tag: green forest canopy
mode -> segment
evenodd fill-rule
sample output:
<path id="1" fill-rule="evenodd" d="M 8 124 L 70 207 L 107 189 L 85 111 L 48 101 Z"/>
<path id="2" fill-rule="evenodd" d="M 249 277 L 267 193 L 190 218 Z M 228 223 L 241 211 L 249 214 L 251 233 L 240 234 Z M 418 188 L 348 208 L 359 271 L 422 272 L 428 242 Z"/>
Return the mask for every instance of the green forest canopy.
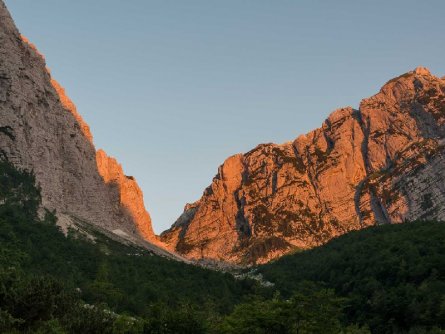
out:
<path id="1" fill-rule="evenodd" d="M 236 279 L 230 274 L 210 270 L 160 257 L 140 248 L 121 244 L 93 230 L 94 243 L 73 231 L 65 237 L 56 225 L 55 214 L 47 211 L 44 218 L 39 218 L 38 211 L 41 206 L 40 192 L 32 173 L 15 168 L 4 160 L 0 165 L 0 333 L 289 333 L 443 333 L 445 314 L 445 224 L 434 222 L 420 222 L 389 226 L 381 226 L 351 233 L 312 250 L 284 257 L 272 263 L 253 269 L 275 285 L 268 288 L 251 279 Z"/>

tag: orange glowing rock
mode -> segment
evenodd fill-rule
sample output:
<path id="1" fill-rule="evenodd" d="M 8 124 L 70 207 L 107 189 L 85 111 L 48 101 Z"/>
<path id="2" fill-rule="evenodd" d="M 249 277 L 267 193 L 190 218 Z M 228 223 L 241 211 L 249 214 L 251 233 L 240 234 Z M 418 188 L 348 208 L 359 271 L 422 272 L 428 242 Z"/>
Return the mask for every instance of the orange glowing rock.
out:
<path id="1" fill-rule="evenodd" d="M 20 35 L 20 37 L 24 43 L 28 45 L 32 50 L 44 60 L 45 60 L 45 58 L 44 56 L 37 48 L 33 43 L 31 43 L 27 37 L 23 35 Z"/>
<path id="2" fill-rule="evenodd" d="M 145 208 L 143 200 L 143 193 L 133 177 L 126 176 L 123 172 L 122 166 L 113 158 L 108 156 L 103 150 L 97 150 L 96 159 L 98 170 L 103 179 L 107 184 L 115 186 L 118 188 L 120 203 L 130 216 L 136 225 L 139 232 L 146 240 L 159 245 L 161 244 L 155 235 L 152 228 L 151 218 Z"/>
<path id="3" fill-rule="evenodd" d="M 445 190 L 443 183 L 445 172 L 445 81 L 434 76 L 423 66 L 390 81 L 377 94 L 362 101 L 358 110 L 349 107 L 336 110 L 327 119 L 320 128 L 300 136 L 292 142 L 281 144 L 262 144 L 245 154 L 233 156 L 225 161 L 210 185 L 198 201 L 186 207 L 183 214 L 170 229 L 160 235 L 169 248 L 190 259 L 221 261 L 245 265 L 266 262 L 296 249 L 306 249 L 322 244 L 339 235 L 375 224 L 398 223 L 408 220 L 425 219 L 445 220 Z"/>
<path id="4" fill-rule="evenodd" d="M 96 152 L 93 142 L 93 137 L 89 127 L 78 112 L 76 106 L 67 95 L 64 88 L 52 77 L 45 63 L 45 58 L 26 37 L 19 35 L 22 44 L 3 46 L 15 56 L 28 60 L 20 68 L 11 68 L 7 70 L 12 76 L 24 70 L 29 71 L 27 77 L 34 78 L 20 94 L 15 94 L 19 99 L 16 103 L 21 104 L 24 100 L 31 109 L 20 122 L 13 120 L 5 119 L 5 123 L 18 124 L 24 123 L 20 130 L 29 129 L 30 132 L 18 137 L 15 143 L 5 142 L 7 151 L 11 151 L 15 157 L 19 157 L 25 168 L 32 168 L 36 173 L 37 180 L 41 185 L 44 204 L 49 208 L 57 210 L 61 225 L 71 224 L 73 216 L 100 226 L 132 240 L 136 240 L 134 233 L 147 241 L 162 247 L 163 245 L 153 231 L 150 217 L 144 205 L 142 192 L 134 178 L 124 175 L 121 165 L 113 158 L 108 157 L 102 149 Z M 18 33 L 5 8 L 0 6 L 4 17 L 8 17 L 7 26 L 0 25 L 0 29 L 8 30 L 8 33 Z M 16 153 L 14 145 L 28 137 L 33 139 L 22 144 L 27 148 Z M 39 110 L 34 119 L 33 114 L 35 109 Z M 43 94 L 40 98 L 41 103 L 37 100 L 38 94 Z M 19 57 L 22 51 L 27 57 Z M 10 112 L 11 117 L 19 116 Z M 41 91 L 44 86 L 45 96 Z"/>
<path id="5" fill-rule="evenodd" d="M 65 109 L 69 111 L 74 116 L 78 123 L 83 134 L 92 144 L 93 138 L 89 127 L 78 112 L 76 107 L 70 98 L 66 95 L 65 90 L 55 79 L 51 78 L 51 83 L 54 88 L 59 96 L 61 102 Z"/>

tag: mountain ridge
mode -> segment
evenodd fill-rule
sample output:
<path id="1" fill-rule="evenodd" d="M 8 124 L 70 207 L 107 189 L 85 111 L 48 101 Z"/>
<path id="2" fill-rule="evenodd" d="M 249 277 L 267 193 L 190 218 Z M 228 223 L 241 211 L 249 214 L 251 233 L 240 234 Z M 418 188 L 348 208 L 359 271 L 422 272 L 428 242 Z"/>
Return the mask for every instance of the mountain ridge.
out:
<path id="1" fill-rule="evenodd" d="M 171 249 L 191 259 L 200 260 L 207 259 L 242 264 L 264 263 L 297 248 L 304 249 L 319 245 L 338 235 L 374 224 L 392 223 L 421 218 L 443 218 L 445 212 L 441 205 L 445 200 L 444 190 L 437 184 L 432 184 L 427 178 L 441 179 L 445 177 L 441 171 L 445 116 L 445 82 L 423 67 L 418 68 L 388 81 L 377 94 L 362 100 L 358 109 L 347 107 L 338 109 L 329 115 L 321 127 L 284 144 L 261 144 L 249 152 L 229 157 L 220 167 L 212 183 L 204 192 L 200 200 L 187 206 L 183 214 L 171 228 L 161 234 L 161 238 Z M 410 194 L 401 174 L 418 188 Z M 403 193 L 393 187 L 403 187 Z"/>
<path id="2" fill-rule="evenodd" d="M 152 248 L 162 255 L 174 256 L 159 248 L 163 246 L 153 231 L 150 217 L 144 205 L 142 192 L 134 178 L 125 175 L 121 165 L 102 150 L 96 150 L 90 129 L 63 88 L 52 76 L 46 65 L 44 57 L 28 39 L 19 33 L 3 1 L 0 0 L 0 131 L 0 151 L 2 156 L 18 167 L 33 171 L 42 190 L 42 206 L 51 210 L 56 210 L 58 222 L 65 230 L 75 224 L 79 219 L 106 229 L 136 243 Z"/>
<path id="3" fill-rule="evenodd" d="M 34 172 L 42 190 L 43 206 L 56 211 L 61 225 L 66 229 L 78 220 L 87 221 L 137 243 L 150 243 L 161 253 L 160 247 L 191 260 L 221 262 L 239 265 L 264 263 L 296 249 L 306 249 L 325 243 L 333 237 L 374 224 L 396 223 L 416 219 L 442 219 L 445 215 L 445 189 L 439 184 L 445 177 L 441 167 L 444 163 L 445 125 L 445 81 L 421 67 L 388 81 L 376 95 L 362 100 L 358 109 L 347 107 L 334 110 L 320 127 L 283 144 L 261 144 L 247 153 L 232 155 L 221 165 L 211 185 L 206 188 L 201 199 L 186 206 L 184 212 L 170 228 L 157 237 L 152 228 L 151 219 L 144 205 L 142 192 L 133 177 L 125 175 L 120 164 L 101 150 L 96 151 L 91 132 L 60 84 L 52 78 L 42 54 L 18 32 L 2 0 L 0 0 L 0 54 L 0 154 L 18 166 Z"/>

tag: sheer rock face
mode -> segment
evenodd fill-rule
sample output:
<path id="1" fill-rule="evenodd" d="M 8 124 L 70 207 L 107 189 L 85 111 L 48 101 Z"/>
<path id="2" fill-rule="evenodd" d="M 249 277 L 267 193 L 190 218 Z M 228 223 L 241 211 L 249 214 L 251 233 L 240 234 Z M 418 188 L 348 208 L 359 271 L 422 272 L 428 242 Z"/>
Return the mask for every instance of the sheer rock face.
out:
<path id="1" fill-rule="evenodd" d="M 78 113 L 73 103 L 65 94 L 64 90 L 51 76 L 45 65 L 44 57 L 25 39 L 18 32 L 3 2 L 0 0 L 0 153 L 18 166 L 34 171 L 37 181 L 41 186 L 44 207 L 55 209 L 62 224 L 68 224 L 76 219 L 86 221 L 112 231 L 116 231 L 134 241 L 145 239 L 153 243 L 159 243 L 158 238 L 153 234 L 150 218 L 144 207 L 141 191 L 132 177 L 125 176 L 120 165 L 102 151 L 95 152 L 89 127 Z"/>
<path id="2" fill-rule="evenodd" d="M 117 189 L 120 204 L 130 216 L 141 236 L 145 239 L 159 244 L 158 239 L 155 235 L 152 228 L 151 219 L 148 213 L 145 209 L 143 201 L 143 193 L 134 178 L 135 177 L 124 175 L 121 165 L 114 158 L 108 157 L 103 150 L 98 150 L 96 156 L 97 167 L 99 172 L 106 184 L 114 185 Z"/>
<path id="3" fill-rule="evenodd" d="M 218 173 L 199 201 L 186 207 L 184 213 L 172 227 L 161 235 L 161 239 L 172 249 L 191 259 L 209 259 L 240 264 L 263 263 L 296 249 L 305 249 L 321 244 L 338 235 L 374 224 L 395 223 L 418 219 L 445 219 L 445 81 L 434 76 L 425 68 L 418 68 L 386 83 L 379 93 L 362 101 L 358 110 L 348 107 L 334 111 L 320 128 L 282 145 L 262 144 L 246 154 L 229 157 L 220 168 Z"/>

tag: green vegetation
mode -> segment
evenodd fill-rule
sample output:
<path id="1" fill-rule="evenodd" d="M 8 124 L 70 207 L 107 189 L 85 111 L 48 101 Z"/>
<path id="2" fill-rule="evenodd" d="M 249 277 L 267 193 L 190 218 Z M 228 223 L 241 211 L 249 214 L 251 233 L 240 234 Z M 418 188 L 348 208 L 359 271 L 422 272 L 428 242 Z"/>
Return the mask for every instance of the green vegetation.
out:
<path id="1" fill-rule="evenodd" d="M 430 222 L 378 227 L 351 233 L 314 250 L 297 253 L 256 269 L 266 280 L 275 283 L 275 287 L 265 287 L 254 279 L 235 279 L 231 274 L 212 271 L 156 256 L 141 248 L 121 244 L 93 230 L 88 231 L 95 237 L 94 243 L 74 230 L 65 237 L 58 229 L 54 212 L 41 212 L 41 198 L 32 173 L 18 170 L 7 162 L 0 162 L 0 333 L 178 333 L 273 334 L 300 333 L 445 333 L 439 328 L 445 328 L 445 224 Z"/>
<path id="2" fill-rule="evenodd" d="M 72 230 L 66 238 L 58 229 L 54 213 L 48 212 L 40 219 L 37 213 L 41 202 L 39 189 L 34 186 L 35 181 L 32 173 L 17 170 L 8 162 L 0 162 L 0 332 L 79 333 L 124 333 L 131 329 L 138 333 L 203 333 L 208 314 L 222 315 L 230 312 L 234 305 L 252 296 L 272 294 L 253 280 L 237 280 L 230 274 L 217 272 L 159 257 L 139 248 L 123 245 L 96 233 L 94 243 Z"/>
<path id="3" fill-rule="evenodd" d="M 421 205 L 422 210 L 426 211 L 430 209 L 434 206 L 434 204 L 432 200 L 432 194 L 425 194 L 424 196 L 423 194 Z"/>
<path id="4" fill-rule="evenodd" d="M 290 299 L 284 300 L 277 296 L 273 299 L 260 301 L 256 300 L 252 302 L 236 306 L 232 314 L 227 317 L 221 327 L 219 328 L 222 333 L 244 334 L 257 333 L 316 333 L 337 334 L 342 332 L 342 327 L 340 321 L 342 300 L 336 297 L 332 290 L 323 289 L 312 283 L 302 283 L 298 288 L 297 291 Z"/>
<path id="5" fill-rule="evenodd" d="M 373 333 L 425 333 L 430 331 L 440 333 L 439 328 L 445 328 L 445 223 L 437 222 L 413 222 L 397 225 L 380 226 L 350 233 L 336 239 L 321 247 L 282 258 L 258 269 L 265 279 L 274 283 L 284 296 L 291 296 L 302 281 L 313 281 L 332 289 L 346 300 L 344 311 L 345 323 L 354 323 L 369 327 Z"/>
<path id="6" fill-rule="evenodd" d="M 280 163 L 285 164 L 289 164 L 293 165 L 295 169 L 301 173 L 305 173 L 306 169 L 306 167 L 302 158 L 301 155 L 295 153 L 292 155 L 288 153 L 282 149 L 278 147 L 273 147 L 272 145 L 272 154 L 274 154 Z"/>

